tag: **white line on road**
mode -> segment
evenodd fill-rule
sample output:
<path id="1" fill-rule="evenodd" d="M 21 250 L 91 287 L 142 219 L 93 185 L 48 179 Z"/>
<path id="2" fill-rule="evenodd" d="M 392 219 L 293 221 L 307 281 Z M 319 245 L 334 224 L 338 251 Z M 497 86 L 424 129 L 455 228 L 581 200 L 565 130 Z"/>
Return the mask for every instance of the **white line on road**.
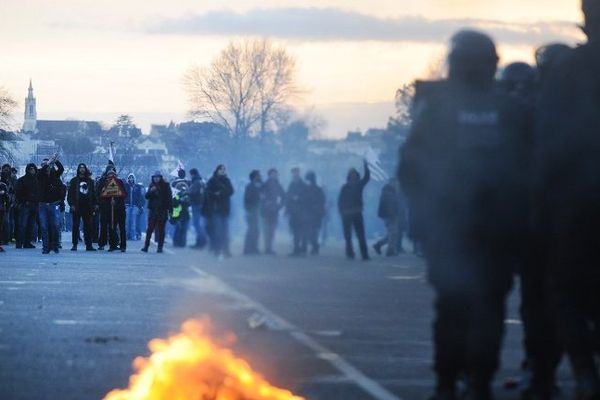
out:
<path id="1" fill-rule="evenodd" d="M 320 358 L 330 363 L 334 368 L 340 372 L 349 380 L 355 383 L 377 400 L 402 400 L 390 392 L 378 383 L 367 376 L 353 366 L 339 355 L 324 347 L 298 328 L 288 321 L 272 312 L 262 305 L 249 297 L 237 291 L 221 280 L 208 274 L 195 266 L 189 267 L 201 277 L 213 280 L 213 283 L 221 286 L 223 290 L 240 302 L 246 304 L 251 308 L 259 312 L 276 323 L 278 327 L 289 332 L 290 336 L 303 345 L 311 350 Z"/>

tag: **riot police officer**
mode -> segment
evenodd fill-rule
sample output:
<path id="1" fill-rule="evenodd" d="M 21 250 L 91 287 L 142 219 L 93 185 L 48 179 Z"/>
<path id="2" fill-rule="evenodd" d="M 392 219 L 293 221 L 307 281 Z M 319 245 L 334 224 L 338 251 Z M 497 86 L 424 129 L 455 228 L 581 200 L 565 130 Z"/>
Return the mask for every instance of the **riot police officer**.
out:
<path id="1" fill-rule="evenodd" d="M 585 23 L 583 29 L 589 39 L 587 43 L 560 56 L 549 71 L 541 92 L 537 122 L 535 204 L 538 208 L 537 217 L 538 231 L 547 233 L 544 237 L 548 268 L 548 291 L 552 296 L 551 300 L 559 334 L 569 358 L 575 375 L 578 399 L 600 399 L 600 379 L 596 357 L 600 340 L 600 274 L 598 249 L 600 245 L 598 230 L 600 226 L 600 159 L 598 155 L 600 151 L 600 62 L 600 0 L 583 0 Z"/>
<path id="2" fill-rule="evenodd" d="M 494 80 L 498 60 L 495 45 L 489 37 L 476 31 L 461 31 L 452 38 L 448 61 L 448 79 L 437 82 L 417 82 L 414 109 L 414 120 L 408 140 L 401 149 L 399 175 L 408 198 L 412 222 L 411 235 L 413 239 L 422 242 L 428 267 L 428 278 L 436 293 L 434 333 L 437 382 L 435 400 L 456 399 L 456 379 L 464 375 L 468 380 L 467 399 L 492 399 L 491 383 L 497 368 L 503 330 L 505 300 L 511 286 L 525 223 L 526 184 L 521 174 L 524 161 L 529 154 L 525 111 L 502 90 L 497 90 Z"/>

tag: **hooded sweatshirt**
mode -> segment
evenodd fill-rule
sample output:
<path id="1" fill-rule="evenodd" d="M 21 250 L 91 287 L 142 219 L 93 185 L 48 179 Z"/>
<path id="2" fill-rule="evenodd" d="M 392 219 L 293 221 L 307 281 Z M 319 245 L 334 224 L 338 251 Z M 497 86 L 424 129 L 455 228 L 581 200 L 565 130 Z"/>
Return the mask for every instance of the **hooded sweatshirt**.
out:
<path id="1" fill-rule="evenodd" d="M 70 207 L 74 207 L 79 210 L 86 210 L 90 211 L 94 209 L 96 202 L 95 186 L 89 170 L 85 164 L 82 163 L 78 165 L 77 170 L 78 175 L 71 179 L 68 191 L 67 200 Z M 79 176 L 79 168 L 84 167 L 86 171 L 83 176 Z"/>
<path id="2" fill-rule="evenodd" d="M 144 206 L 145 202 L 143 190 L 143 186 L 137 183 L 136 182 L 136 178 L 134 174 L 130 173 L 126 182 L 127 190 L 128 194 L 125 200 L 125 205 L 129 207 L 130 206 L 141 208 Z M 130 178 L 133 178 L 133 184 L 129 183 Z"/>
<path id="3" fill-rule="evenodd" d="M 36 207 L 40 200 L 41 195 L 37 177 L 38 171 L 37 167 L 34 163 L 27 164 L 25 175 L 17 180 L 16 190 L 16 201 L 19 205 L 32 207 Z M 30 168 L 34 168 L 37 173 L 31 175 L 26 172 Z"/>

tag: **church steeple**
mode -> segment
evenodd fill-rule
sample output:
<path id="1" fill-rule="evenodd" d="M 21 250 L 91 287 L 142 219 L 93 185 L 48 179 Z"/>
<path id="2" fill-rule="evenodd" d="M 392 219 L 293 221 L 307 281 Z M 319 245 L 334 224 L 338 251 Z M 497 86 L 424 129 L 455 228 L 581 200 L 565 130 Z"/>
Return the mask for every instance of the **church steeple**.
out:
<path id="1" fill-rule="evenodd" d="M 28 95 L 25 101 L 25 108 L 23 130 L 25 132 L 35 132 L 37 123 L 37 117 L 36 100 L 34 96 L 33 91 L 32 81 L 30 78 L 30 84 L 28 90 Z"/>

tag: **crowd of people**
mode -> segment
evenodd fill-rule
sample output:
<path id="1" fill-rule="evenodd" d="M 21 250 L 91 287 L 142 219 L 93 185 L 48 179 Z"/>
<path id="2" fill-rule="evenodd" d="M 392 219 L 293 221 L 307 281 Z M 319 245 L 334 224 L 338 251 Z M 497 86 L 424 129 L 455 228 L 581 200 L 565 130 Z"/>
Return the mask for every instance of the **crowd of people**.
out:
<path id="1" fill-rule="evenodd" d="M 142 252 L 149 252 L 153 234 L 158 253 L 163 252 L 167 232 L 171 233 L 173 248 L 187 247 L 188 231 L 192 225 L 195 232 L 195 242 L 189 247 L 203 250 L 207 245 L 218 258 L 231 257 L 229 228 L 234 188 L 224 165 L 219 165 L 207 182 L 194 167 L 188 173 L 183 169 L 177 170 L 177 177 L 170 182 L 158 171 L 153 174 L 147 187 L 137 181 L 135 174 L 129 174 L 124 181 L 118 175 L 116 166 L 110 160 L 100 176 L 95 179 L 86 164 L 79 164 L 70 180 L 64 180 L 65 168 L 56 155 L 43 160 L 39 167 L 33 163 L 27 165 L 23 176 L 17 177 L 17 169 L 8 164 L 3 166 L 0 180 L 0 252 L 4 251 L 1 245 L 14 243 L 16 249 L 33 249 L 40 240 L 43 254 L 58 253 L 62 247 L 62 231 L 71 231 L 71 251 L 78 251 L 81 242 L 87 251 L 101 250 L 126 252 L 128 242 L 143 240 Z M 274 168 L 267 172 L 264 182 L 260 171 L 254 169 L 249 175 L 249 182 L 244 191 L 243 204 L 247 226 L 243 248 L 243 255 L 275 254 L 274 244 L 281 214 L 288 218 L 292 244 L 291 256 L 319 255 L 322 240 L 320 236 L 326 214 L 326 196 L 323 188 L 318 185 L 316 172 L 308 171 L 303 177 L 299 168 L 292 168 L 290 183 L 286 191 L 279 180 L 279 172 Z M 363 260 L 369 260 L 363 213 L 363 191 L 370 179 L 369 165 L 365 162 L 363 176 L 355 169 L 351 169 L 339 195 L 338 204 L 346 245 L 346 256 L 355 259 L 352 234 L 353 230 L 359 242 L 360 253 Z M 402 247 L 402 231 L 406 229 L 405 209 L 400 207 L 401 190 L 395 177 L 383 189 L 379 215 L 386 223 L 390 240 L 385 238 L 373 247 L 381 255 L 381 246 L 388 244 L 387 256 L 397 255 Z"/>
<path id="2" fill-rule="evenodd" d="M 434 400 L 466 399 L 489 400 L 493 398 L 492 383 L 499 361 L 505 317 L 505 303 L 515 275 L 520 279 L 521 309 L 524 332 L 525 364 L 531 376 L 522 399 L 552 400 L 557 395 L 556 370 L 563 355 L 568 355 L 575 378 L 577 400 L 600 400 L 600 380 L 597 357 L 600 351 L 600 271 L 598 264 L 600 209 L 600 0 L 583 0 L 585 23 L 582 28 L 589 41 L 575 48 L 560 44 L 545 45 L 536 52 L 537 68 L 521 63 L 510 64 L 496 81 L 498 58 L 495 43 L 485 33 L 469 30 L 461 31 L 452 37 L 448 58 L 448 78 L 437 82 L 417 82 L 413 111 L 414 118 L 409 138 L 400 151 L 399 178 L 408 200 L 410 215 L 410 236 L 421 244 L 427 264 L 429 280 L 436 293 L 434 330 L 436 386 Z M 466 383 L 465 398 L 457 391 L 462 380 Z"/>

